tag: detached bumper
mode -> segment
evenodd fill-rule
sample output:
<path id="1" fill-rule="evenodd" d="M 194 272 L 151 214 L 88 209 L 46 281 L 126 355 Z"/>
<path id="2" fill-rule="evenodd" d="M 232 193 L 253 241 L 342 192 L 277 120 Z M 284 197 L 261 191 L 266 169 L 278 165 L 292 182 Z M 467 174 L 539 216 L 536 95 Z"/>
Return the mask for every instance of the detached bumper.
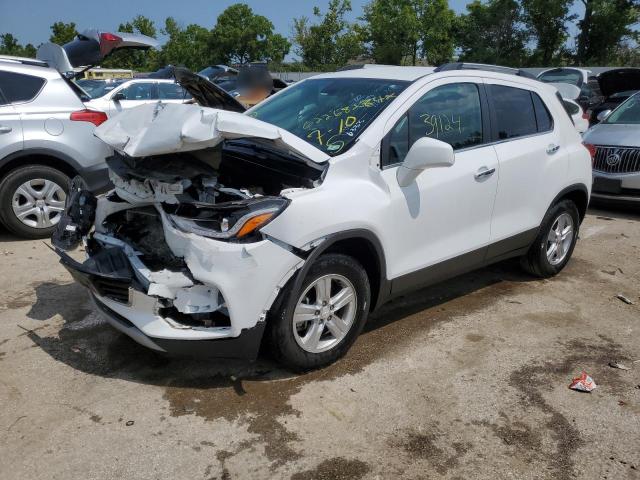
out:
<path id="1" fill-rule="evenodd" d="M 264 322 L 258 323 L 255 327 L 245 330 L 236 338 L 201 340 L 181 340 L 157 338 L 153 338 L 146 335 L 129 320 L 110 308 L 94 295 L 92 295 L 95 305 L 104 315 L 108 321 L 113 327 L 131 338 L 138 343 L 153 350 L 171 355 L 180 356 L 256 360 L 265 326 Z"/>

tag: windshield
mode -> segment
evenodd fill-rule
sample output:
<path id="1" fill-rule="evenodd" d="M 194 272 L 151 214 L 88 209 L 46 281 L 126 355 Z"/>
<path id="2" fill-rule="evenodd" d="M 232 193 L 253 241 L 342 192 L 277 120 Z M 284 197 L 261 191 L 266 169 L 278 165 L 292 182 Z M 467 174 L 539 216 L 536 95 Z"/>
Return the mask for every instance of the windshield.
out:
<path id="1" fill-rule="evenodd" d="M 338 155 L 349 149 L 354 142 L 378 114 L 406 88 L 409 82 L 403 81 L 358 78 L 324 78 L 304 81 L 288 87 L 270 101 L 258 105 L 246 114 L 282 128 L 310 143 L 330 156 Z"/>
<path id="2" fill-rule="evenodd" d="M 76 82 L 92 99 L 99 98 L 105 95 L 112 90 L 125 81 L 126 80 L 103 80 L 81 79 Z"/>
<path id="3" fill-rule="evenodd" d="M 640 124 L 640 94 L 636 94 L 628 99 L 623 103 L 606 118 L 603 123 L 610 124 Z"/>
<path id="4" fill-rule="evenodd" d="M 546 72 L 542 74 L 537 79 L 546 83 L 568 83 L 579 87 L 582 85 L 583 81 L 582 75 L 580 71 L 568 69 L 560 69 Z"/>

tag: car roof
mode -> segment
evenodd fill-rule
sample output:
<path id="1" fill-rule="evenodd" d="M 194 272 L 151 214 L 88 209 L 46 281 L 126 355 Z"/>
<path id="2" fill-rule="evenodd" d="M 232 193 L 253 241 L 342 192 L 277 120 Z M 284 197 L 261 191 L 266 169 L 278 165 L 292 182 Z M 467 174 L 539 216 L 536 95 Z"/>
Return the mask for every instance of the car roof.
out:
<path id="1" fill-rule="evenodd" d="M 49 67 L 47 63 L 39 60 L 20 57 L 4 56 L 0 56 L 0 70 L 9 71 L 29 75 L 38 76 L 47 79 L 52 79 L 59 78 L 60 74 L 54 69 Z"/>
<path id="2" fill-rule="evenodd" d="M 362 69 L 354 69 L 322 74 L 312 77 L 313 79 L 322 78 L 364 78 L 408 81 L 413 82 L 421 78 L 428 76 L 434 79 L 438 78 L 457 77 L 480 77 L 518 83 L 524 86 L 534 88 L 546 90 L 552 93 L 556 91 L 555 87 L 535 79 L 512 74 L 479 69 L 459 70 L 448 70 L 434 73 L 435 67 L 391 66 L 381 66 Z"/>

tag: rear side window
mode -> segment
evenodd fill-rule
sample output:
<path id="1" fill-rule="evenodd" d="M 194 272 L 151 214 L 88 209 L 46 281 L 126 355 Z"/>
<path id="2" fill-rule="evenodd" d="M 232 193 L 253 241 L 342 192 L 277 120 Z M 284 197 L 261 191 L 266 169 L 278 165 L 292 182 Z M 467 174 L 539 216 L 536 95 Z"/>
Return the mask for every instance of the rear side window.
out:
<path id="1" fill-rule="evenodd" d="M 120 91 L 124 96 L 126 100 L 135 100 L 139 101 L 152 100 L 157 100 L 158 98 L 156 90 L 156 83 L 134 83 L 129 86 L 124 88 Z"/>
<path id="2" fill-rule="evenodd" d="M 538 129 L 534 107 L 530 91 L 517 88 L 498 85 L 489 85 L 491 96 L 491 100 L 495 115 L 496 130 L 498 139 L 502 140 L 520 137 L 537 133 Z"/>
<path id="3" fill-rule="evenodd" d="M 158 86 L 159 95 L 159 99 L 164 100 L 177 100 L 192 99 L 191 95 L 183 89 L 180 85 L 173 83 L 159 83 Z"/>
<path id="4" fill-rule="evenodd" d="M 27 102 L 35 98 L 45 83 L 44 79 L 39 77 L 4 71 L 0 71 L 0 88 L 4 97 L 8 103 L 18 103 Z"/>
<path id="5" fill-rule="evenodd" d="M 579 110 L 579 106 L 576 104 L 567 101 L 563 101 L 565 108 L 571 115 L 575 115 L 578 114 Z"/>

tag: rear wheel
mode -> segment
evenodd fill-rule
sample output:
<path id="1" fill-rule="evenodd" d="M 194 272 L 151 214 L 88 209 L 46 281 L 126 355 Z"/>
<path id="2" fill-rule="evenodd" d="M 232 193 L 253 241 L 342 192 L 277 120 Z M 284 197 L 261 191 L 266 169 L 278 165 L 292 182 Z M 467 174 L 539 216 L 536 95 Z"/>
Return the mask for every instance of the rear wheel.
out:
<path id="1" fill-rule="evenodd" d="M 340 254 L 328 254 L 322 256 L 313 264 L 304 280 L 300 291 L 294 293 L 292 282 L 282 291 L 271 312 L 268 328 L 268 339 L 272 352 L 280 362 L 295 370 L 305 370 L 322 367 L 335 361 L 346 353 L 359 334 L 366 320 L 369 306 L 370 290 L 368 278 L 362 266 L 354 258 Z"/>
<path id="2" fill-rule="evenodd" d="M 9 231 L 23 238 L 42 238 L 51 236 L 64 211 L 66 196 L 68 192 L 69 178 L 63 173 L 56 169 L 47 166 L 37 165 L 29 165 L 12 170 L 0 183 L 0 220 Z"/>
<path id="3" fill-rule="evenodd" d="M 542 222 L 538 236 L 528 252 L 522 259 L 521 263 L 526 271 L 536 276 L 545 278 L 553 276 L 560 272 L 568 262 L 573 252 L 578 237 L 579 225 L 579 214 L 575 203 L 570 200 L 562 200 L 549 209 Z"/>

